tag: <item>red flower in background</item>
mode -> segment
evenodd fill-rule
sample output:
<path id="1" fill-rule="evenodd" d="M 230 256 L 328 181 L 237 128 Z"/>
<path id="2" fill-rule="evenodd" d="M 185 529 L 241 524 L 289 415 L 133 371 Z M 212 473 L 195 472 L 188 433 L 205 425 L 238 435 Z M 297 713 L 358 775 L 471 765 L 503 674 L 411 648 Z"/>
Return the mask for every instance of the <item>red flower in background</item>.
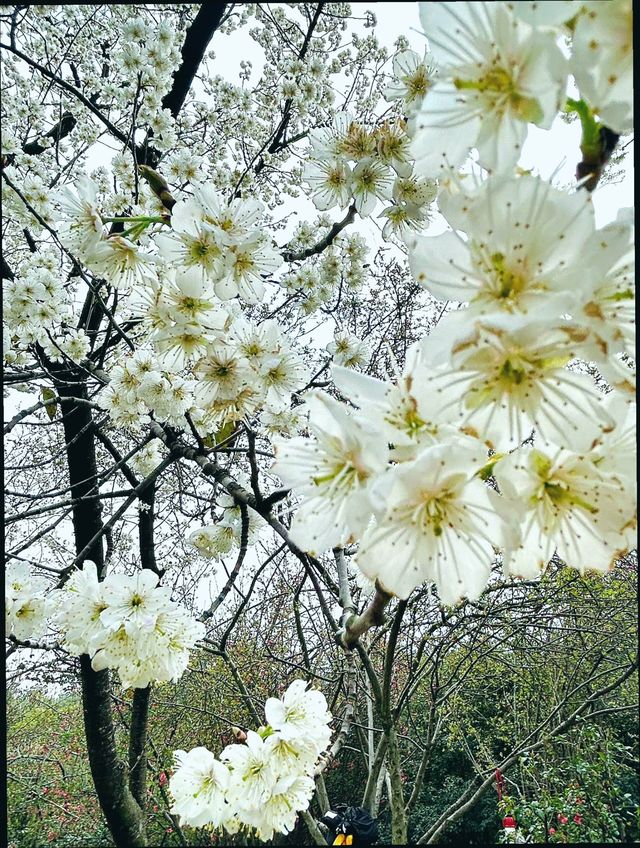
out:
<path id="1" fill-rule="evenodd" d="M 568 823 L 568 817 L 561 814 L 558 814 L 557 818 L 558 818 L 559 823 L 564 824 Z"/>
<path id="2" fill-rule="evenodd" d="M 576 814 L 573 819 L 574 822 L 579 825 L 582 824 L 582 816 L 578 814 Z"/>

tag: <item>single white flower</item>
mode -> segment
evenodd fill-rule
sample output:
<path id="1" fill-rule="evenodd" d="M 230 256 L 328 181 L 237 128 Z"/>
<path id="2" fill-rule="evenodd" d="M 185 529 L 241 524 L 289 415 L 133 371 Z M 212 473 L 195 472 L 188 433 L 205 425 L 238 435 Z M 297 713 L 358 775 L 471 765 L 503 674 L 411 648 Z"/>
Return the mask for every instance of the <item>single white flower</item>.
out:
<path id="1" fill-rule="evenodd" d="M 486 485 L 475 476 L 486 460 L 486 452 L 481 445 L 474 448 L 453 442 L 423 449 L 415 459 L 392 469 L 377 484 L 378 495 L 386 505 L 377 523 L 365 531 L 355 562 L 368 578 L 378 580 L 384 589 L 406 600 L 414 588 L 426 580 L 434 580 L 442 603 L 453 604 L 464 596 L 476 599 L 486 586 L 491 570 L 499 523 L 488 497 Z"/>
<path id="2" fill-rule="evenodd" d="M 225 795 L 229 782 L 229 770 L 226 765 L 218 761 L 212 753 L 204 747 L 197 747 L 187 752 L 180 750 L 173 752 L 177 767 L 169 782 L 169 790 L 174 800 L 170 813 L 180 816 L 180 823 L 195 827 L 200 827 L 210 824 L 216 827 L 222 825 L 228 816 L 230 809 L 226 802 Z"/>
<path id="3" fill-rule="evenodd" d="M 436 176 L 445 169 L 461 165 L 471 147 L 477 147 L 479 165 L 493 171 L 510 170 L 518 161 L 530 122 L 548 130 L 560 107 L 565 93 L 567 73 L 566 62 L 556 43 L 555 32 L 535 30 L 525 23 L 514 18 L 503 3 L 463 2 L 420 3 L 421 22 L 438 66 L 438 75 L 416 119 L 413 147 L 417 171 L 426 176 Z"/>
<path id="4" fill-rule="evenodd" d="M 266 737 L 265 744 L 268 749 L 276 771 L 280 776 L 291 775 L 312 774 L 318 759 L 319 751 L 318 746 L 313 740 L 294 735 L 287 739 L 277 731 Z"/>
<path id="5" fill-rule="evenodd" d="M 194 368 L 194 373 L 198 380 L 198 391 L 204 402 L 208 404 L 218 400 L 226 400 L 235 398 L 244 387 L 251 385 L 253 378 L 253 373 L 248 363 L 233 347 L 218 343 L 208 347 L 205 356 L 197 362 Z"/>
<path id="6" fill-rule="evenodd" d="M 257 807 L 267 801 L 277 780 L 269 750 L 260 735 L 249 729 L 245 744 L 232 744 L 223 749 L 220 756 L 221 761 L 228 763 L 231 770 L 227 799 L 231 806 L 239 812 Z"/>
<path id="7" fill-rule="evenodd" d="M 430 395 L 435 416 L 463 428 L 474 427 L 476 436 L 491 443 L 496 450 L 521 444 L 534 428 L 542 442 L 572 449 L 587 449 L 597 437 L 613 423 L 607 414 L 600 394 L 590 377 L 567 370 L 566 365 L 577 356 L 578 344 L 585 334 L 571 322 L 560 323 L 553 315 L 548 319 L 542 306 L 540 312 L 526 316 L 496 313 L 474 319 L 465 309 L 447 314 L 421 346 L 425 359 L 413 369 L 414 377 Z"/>
<path id="8" fill-rule="evenodd" d="M 199 324 L 188 324 L 178 323 L 157 330 L 153 337 L 153 343 L 158 352 L 160 360 L 163 366 L 169 369 L 181 370 L 194 361 L 199 359 L 205 355 L 211 344 L 211 335 Z"/>
<path id="9" fill-rule="evenodd" d="M 308 689 L 308 683 L 303 680 L 295 680 L 289 686 L 282 699 L 268 698 L 265 704 L 265 716 L 269 725 L 276 730 L 281 738 L 287 740 L 300 740 L 313 742 L 317 747 L 318 754 L 327 746 L 331 733 L 329 726 L 332 717 L 328 710 L 326 699 L 322 693 L 314 689 Z"/>
<path id="10" fill-rule="evenodd" d="M 211 185 L 198 185 L 195 190 L 194 197 L 201 206 L 204 221 L 223 232 L 227 238 L 233 241 L 241 240 L 255 229 L 264 213 L 264 206 L 261 201 L 254 198 L 237 198 L 228 203 Z"/>
<path id="11" fill-rule="evenodd" d="M 553 308 L 558 315 L 570 310 L 571 304 L 576 302 L 591 270 L 583 261 L 585 249 L 595 233 L 594 215 L 591 200 L 586 192 L 570 194 L 556 189 L 538 177 L 489 178 L 470 198 L 464 194 L 442 199 L 441 210 L 452 226 L 466 233 L 466 240 L 453 230 L 434 237 L 415 236 L 409 241 L 411 271 L 417 282 L 441 300 L 469 301 L 471 314 L 498 311 L 525 313 L 534 306 Z M 554 297 L 557 305 L 550 307 Z"/>
<path id="12" fill-rule="evenodd" d="M 135 243 L 121 235 L 113 235 L 98 242 L 85 257 L 86 263 L 96 275 L 102 277 L 115 288 L 129 288 L 135 285 L 139 285 L 155 278 L 154 258 L 141 252 L 139 248 Z"/>
<path id="13" fill-rule="evenodd" d="M 63 222 L 60 228 L 62 239 L 66 246 L 80 257 L 90 255 L 103 236 L 103 228 L 102 219 L 97 204 L 97 185 L 84 175 L 78 179 L 75 193 L 66 185 L 56 193 L 56 199 L 63 213 Z"/>
<path id="14" fill-rule="evenodd" d="M 190 324 L 199 325 L 202 329 L 221 330 L 228 319 L 227 313 L 215 299 L 212 286 L 207 283 L 197 269 L 193 268 L 172 270 L 165 282 L 163 279 L 163 295 L 170 318 L 178 324 Z"/>
<path id="15" fill-rule="evenodd" d="M 383 91 L 383 96 L 389 101 L 402 100 L 404 109 L 408 115 L 414 114 L 420 107 L 424 98 L 432 84 L 436 73 L 435 66 L 425 51 L 423 58 L 413 50 L 408 49 L 395 54 L 393 61 L 393 78 L 391 82 Z"/>
<path id="16" fill-rule="evenodd" d="M 392 196 L 395 202 L 399 204 L 405 204 L 411 207 L 422 207 L 432 203 L 436 198 L 438 191 L 438 182 L 412 174 L 407 176 L 397 176 L 393 187 Z"/>
<path id="17" fill-rule="evenodd" d="M 405 129 L 405 122 L 394 123 L 386 122 L 376 129 L 376 151 L 379 161 L 393 168 L 397 175 L 406 177 L 410 176 L 413 166 L 413 157 L 410 150 L 411 140 Z"/>
<path id="18" fill-rule="evenodd" d="M 101 614 L 107 607 L 103 593 L 104 583 L 98 581 L 97 568 L 93 561 L 85 560 L 81 570 L 73 571 L 63 588 L 50 592 L 51 620 L 62 632 L 62 643 L 73 655 L 88 654 L 92 656 L 104 643 L 108 636 L 108 631 L 104 626 L 100 618 Z"/>
<path id="19" fill-rule="evenodd" d="M 363 218 L 370 214 L 375 207 L 377 199 L 390 199 L 393 187 L 393 176 L 388 167 L 374 158 L 364 158 L 358 163 L 353 172 L 352 192 L 357 210 Z"/>
<path id="20" fill-rule="evenodd" d="M 398 204 L 396 203 L 382 211 L 379 217 L 385 217 L 387 220 L 383 228 L 382 236 L 385 241 L 389 241 L 393 235 L 408 242 L 414 233 L 421 230 L 429 219 L 428 213 L 416 206 L 408 204 Z"/>
<path id="21" fill-rule="evenodd" d="M 311 376 L 311 372 L 300 357 L 292 351 L 283 350 L 264 361 L 257 375 L 256 385 L 265 393 L 265 405 L 275 410 L 289 407 L 291 402 L 291 394 L 303 388 L 308 382 Z"/>
<path id="22" fill-rule="evenodd" d="M 368 523 L 372 508 L 369 498 L 371 487 L 377 475 L 383 472 L 386 466 L 387 448 L 379 433 L 369 428 L 366 423 L 348 415 L 345 407 L 323 392 L 317 392 L 307 398 L 307 407 L 310 413 L 310 428 L 315 436 L 314 440 L 300 437 L 286 440 L 277 438 L 273 440 L 277 461 L 271 470 L 304 498 L 294 517 L 291 528 L 291 538 L 304 549 L 319 552 L 357 538 L 363 531 Z"/>
<path id="23" fill-rule="evenodd" d="M 172 233 L 159 233 L 154 239 L 162 257 L 172 266 L 182 269 L 194 268 L 198 270 L 202 278 L 217 281 L 226 272 L 226 247 L 221 230 L 207 223 L 204 218 L 205 214 L 201 205 L 194 199 L 178 201 L 173 208 L 171 218 Z"/>
<path id="24" fill-rule="evenodd" d="M 282 263 L 282 256 L 265 238 L 261 232 L 255 232 L 240 242 L 228 246 L 225 250 L 226 267 L 225 272 L 214 284 L 216 294 L 222 301 L 238 296 L 246 303 L 259 303 L 264 295 L 263 277 L 267 277 L 277 270 Z"/>
<path id="25" fill-rule="evenodd" d="M 279 352 L 283 346 L 283 339 L 279 324 L 274 320 L 267 320 L 258 325 L 241 318 L 234 321 L 229 331 L 229 335 L 234 341 L 240 354 L 244 357 L 254 370 L 259 373 L 265 364 L 271 357 Z"/>
<path id="26" fill-rule="evenodd" d="M 20 640 L 36 639 L 42 636 L 46 629 L 46 607 L 44 598 L 32 597 L 24 597 L 15 600 L 6 606 L 5 615 L 5 622 L 6 630 Z"/>
<path id="27" fill-rule="evenodd" d="M 345 159 L 339 158 L 334 159 L 325 159 L 309 162 L 305 165 L 302 175 L 304 180 L 310 185 L 311 189 L 313 202 L 317 209 L 326 210 L 338 205 L 341 209 L 348 205 L 352 195 L 352 171 Z"/>
<path id="28" fill-rule="evenodd" d="M 588 570 L 608 571 L 615 561 L 628 550 L 629 542 L 624 530 L 635 528 L 634 497 L 622 497 L 623 481 L 614 473 L 607 473 L 582 455 L 560 450 L 553 454 L 532 448 L 524 447 L 497 461 L 493 472 L 503 494 L 505 566 L 507 572 L 524 577 L 535 577 L 547 564 L 555 552 L 568 565 L 578 569 L 583 573 Z"/>
<path id="29" fill-rule="evenodd" d="M 112 574 L 106 582 L 103 591 L 103 595 L 107 608 L 102 612 L 100 617 L 104 626 L 111 630 L 116 630 L 123 626 L 128 634 L 135 635 L 138 630 L 151 630 L 160 612 L 164 611 L 170 602 L 170 589 L 158 586 L 159 575 L 148 569 L 142 569 L 132 576 L 121 574 Z"/>
<path id="30" fill-rule="evenodd" d="M 351 126 L 354 122 L 353 116 L 346 112 L 338 112 L 333 116 L 331 124 L 327 127 L 318 128 L 310 131 L 309 136 L 311 146 L 310 159 L 324 159 L 333 160 L 344 155 L 343 147 Z"/>

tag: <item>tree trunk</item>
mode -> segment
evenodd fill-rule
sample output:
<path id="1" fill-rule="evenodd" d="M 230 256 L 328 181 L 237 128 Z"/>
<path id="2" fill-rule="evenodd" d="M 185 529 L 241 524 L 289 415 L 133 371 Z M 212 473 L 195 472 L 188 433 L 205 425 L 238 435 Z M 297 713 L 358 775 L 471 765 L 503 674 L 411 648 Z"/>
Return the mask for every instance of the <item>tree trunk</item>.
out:
<path id="1" fill-rule="evenodd" d="M 391 810 L 392 832 L 392 845 L 407 845 L 407 819 L 401 777 L 399 749 L 395 727 L 390 727 L 389 732 L 389 742 L 387 754 L 388 770 L 391 792 L 389 800 Z"/>
<path id="2" fill-rule="evenodd" d="M 146 845 L 145 824 L 142 811 L 129 790 L 127 768 L 117 755 L 111 704 L 109 672 L 105 670 L 98 672 L 93 671 L 89 655 L 82 655 L 80 659 L 84 724 L 89 762 L 98 800 L 117 848 L 141 848 Z M 60 383 L 56 387 L 60 397 L 72 499 L 98 494 L 96 454 L 91 411 L 88 406 L 76 404 L 70 397 L 87 398 L 86 384 L 78 382 L 67 385 Z M 72 513 L 76 552 L 80 553 L 102 528 L 100 501 L 96 498 L 77 502 Z M 104 557 L 102 539 L 98 539 L 93 545 L 87 558 L 94 561 L 100 574 L 104 571 Z M 65 370 L 64 379 L 71 381 L 74 375 Z"/>

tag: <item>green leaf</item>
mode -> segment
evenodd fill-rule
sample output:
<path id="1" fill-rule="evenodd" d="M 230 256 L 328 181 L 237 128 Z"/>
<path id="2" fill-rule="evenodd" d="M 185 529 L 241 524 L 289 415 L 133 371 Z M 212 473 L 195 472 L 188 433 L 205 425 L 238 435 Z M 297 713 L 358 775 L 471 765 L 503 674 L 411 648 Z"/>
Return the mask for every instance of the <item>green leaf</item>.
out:
<path id="1" fill-rule="evenodd" d="M 230 421 L 221 427 L 215 434 L 204 437 L 202 441 L 205 446 L 206 447 L 211 449 L 227 441 L 235 431 L 237 424 L 235 421 Z"/>
<path id="2" fill-rule="evenodd" d="M 42 401 L 44 402 L 44 407 L 50 420 L 53 420 L 56 416 L 56 410 L 57 406 L 56 397 L 56 393 L 52 388 L 43 387 L 41 390 Z"/>

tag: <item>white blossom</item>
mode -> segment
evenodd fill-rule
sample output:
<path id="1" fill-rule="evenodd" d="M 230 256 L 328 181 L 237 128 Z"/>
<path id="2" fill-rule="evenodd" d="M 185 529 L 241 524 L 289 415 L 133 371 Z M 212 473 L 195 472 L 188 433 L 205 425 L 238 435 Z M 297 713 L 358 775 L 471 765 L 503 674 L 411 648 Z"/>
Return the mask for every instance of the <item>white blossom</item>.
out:
<path id="1" fill-rule="evenodd" d="M 345 543 L 361 534 L 369 520 L 372 508 L 369 498 L 371 487 L 377 475 L 385 469 L 387 449 L 378 432 L 368 427 L 365 423 L 347 414 L 343 406 L 324 393 L 316 392 L 306 400 L 310 415 L 310 428 L 315 436 L 314 440 L 301 437 L 286 440 L 275 437 L 273 441 L 278 462 L 271 469 L 304 498 L 296 512 L 291 527 L 291 537 L 305 549 L 317 552 Z"/>
<path id="2" fill-rule="evenodd" d="M 180 750 L 173 752 L 177 767 L 169 782 L 169 790 L 174 800 L 170 813 L 180 816 L 180 824 L 198 827 L 208 824 L 218 827 L 226 820 L 229 808 L 226 802 L 225 794 L 229 783 L 229 771 L 226 765 L 217 760 L 212 753 L 203 747 L 196 747 L 187 752 Z"/>
<path id="3" fill-rule="evenodd" d="M 606 3 L 589 1 L 581 4 L 581 14 L 577 17 L 573 33 L 571 65 L 580 93 L 603 124 L 618 133 L 629 131 L 633 124 L 633 28 L 631 0 L 610 0 Z"/>
<path id="4" fill-rule="evenodd" d="M 626 486 L 616 473 L 601 469 L 587 457 L 564 450 L 551 453 L 528 447 L 524 447 L 495 463 L 494 473 L 504 497 L 505 527 L 504 531 L 505 567 L 508 572 L 524 577 L 536 576 L 547 564 L 555 552 L 568 565 L 578 569 L 583 573 L 588 570 L 607 571 L 629 547 L 629 538 L 625 537 L 625 529 L 635 530 L 634 487 Z"/>
<path id="5" fill-rule="evenodd" d="M 379 509 L 379 520 L 363 534 L 356 560 L 358 566 L 369 579 L 377 579 L 384 589 L 406 599 L 413 589 L 426 580 L 435 581 L 442 603 L 453 604 L 464 596 L 476 599 L 486 586 L 494 556 L 494 545 L 499 524 L 487 495 L 486 485 L 475 476 L 486 460 L 486 451 L 480 446 L 473 449 L 453 441 L 424 449 L 416 458 L 389 471 L 376 485 L 376 493 L 384 506 Z"/>
<path id="6" fill-rule="evenodd" d="M 46 604 L 44 594 L 47 587 L 47 581 L 32 574 L 27 564 L 19 561 L 10 561 L 6 567 L 5 576 L 5 627 L 7 634 L 11 634 L 20 640 L 38 639 L 46 630 Z"/>
<path id="7" fill-rule="evenodd" d="M 554 33 L 535 29 L 514 18 L 503 3 L 420 3 L 421 22 L 438 66 L 438 75 L 416 119 L 413 148 L 417 170 L 425 176 L 437 176 L 443 169 L 460 165 L 471 147 L 477 147 L 479 164 L 490 170 L 509 171 L 517 162 L 526 136 L 528 122 L 548 130 L 562 102 L 567 78 L 566 61 L 559 50 Z"/>
<path id="8" fill-rule="evenodd" d="M 408 115 L 415 113 L 419 108 L 433 81 L 436 73 L 435 66 L 426 52 L 422 58 L 416 51 L 407 49 L 397 53 L 393 60 L 393 79 L 383 92 L 384 97 L 389 101 L 401 100 L 402 104 Z"/>

